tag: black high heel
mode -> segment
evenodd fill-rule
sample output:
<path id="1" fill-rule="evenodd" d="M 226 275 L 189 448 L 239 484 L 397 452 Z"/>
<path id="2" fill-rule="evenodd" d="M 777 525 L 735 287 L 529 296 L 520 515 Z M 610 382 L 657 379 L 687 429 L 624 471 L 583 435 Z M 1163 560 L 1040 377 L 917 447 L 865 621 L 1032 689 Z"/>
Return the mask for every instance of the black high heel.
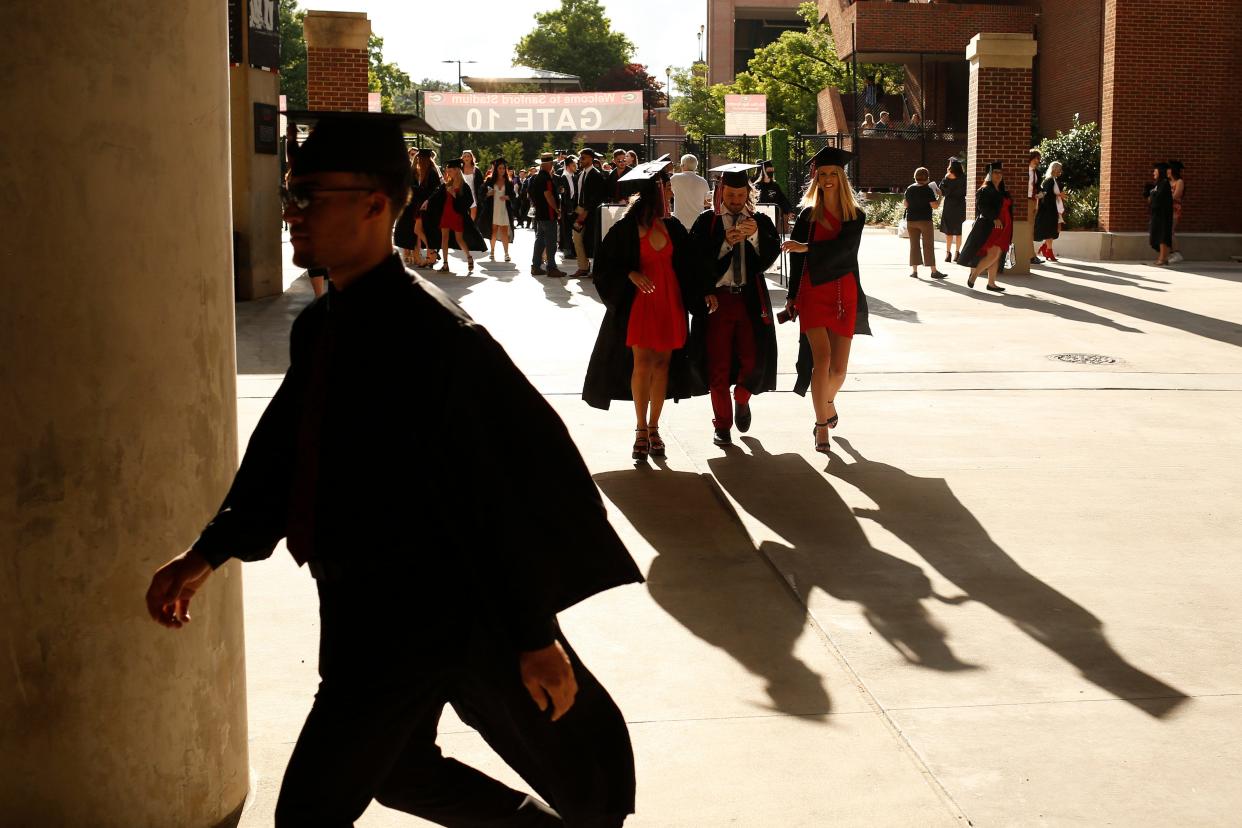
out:
<path id="1" fill-rule="evenodd" d="M 830 453 L 830 443 L 826 440 L 822 442 L 818 440 L 818 429 L 822 427 L 826 429 L 830 428 L 828 421 L 822 423 L 816 422 L 813 431 L 813 436 L 815 439 L 815 451 L 826 454 Z"/>
<path id="2" fill-rule="evenodd" d="M 636 439 L 632 451 L 632 459 L 637 460 L 646 460 L 650 452 L 650 442 L 648 438 L 644 436 Z M 635 429 L 636 433 L 641 433 L 646 434 L 649 430 L 646 428 Z"/>
<path id="3" fill-rule="evenodd" d="M 831 429 L 836 427 L 839 421 L 839 414 L 835 414 L 830 418 L 826 422 L 827 427 Z M 835 401 L 829 401 L 829 404 L 834 405 L 835 409 Z"/>

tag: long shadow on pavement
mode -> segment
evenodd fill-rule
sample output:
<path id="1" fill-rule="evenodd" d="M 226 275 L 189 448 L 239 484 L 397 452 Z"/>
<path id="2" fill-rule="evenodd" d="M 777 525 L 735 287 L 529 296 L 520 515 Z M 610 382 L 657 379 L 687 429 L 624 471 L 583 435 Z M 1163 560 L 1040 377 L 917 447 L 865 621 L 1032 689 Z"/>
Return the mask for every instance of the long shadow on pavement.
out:
<path id="1" fill-rule="evenodd" d="M 1075 306 L 1040 298 L 1019 295 L 1015 293 L 999 294 L 986 291 L 983 287 L 982 278 L 975 289 L 949 281 L 941 281 L 933 283 L 936 288 L 970 296 L 978 300 L 1022 310 L 1028 310 L 1053 315 L 1070 321 L 1101 325 L 1118 331 L 1130 333 L 1143 333 L 1141 330 L 1124 325 L 1109 318 Z M 1044 278 L 1043 282 L 1052 281 Z M 1023 286 L 1029 284 L 1024 281 Z"/>
<path id="2" fill-rule="evenodd" d="M 1188 698 L 1185 694 L 1127 662 L 1106 639 L 1101 621 L 1080 605 L 1032 575 L 1000 547 L 942 478 L 918 477 L 889 464 L 868 460 L 845 439 L 836 437 L 837 444 L 854 460 L 847 464 L 837 453 L 832 453 L 827 473 L 858 488 L 879 507 L 875 509 L 854 509 L 853 517 L 874 520 L 917 552 L 931 566 L 974 600 L 1009 619 L 1022 631 L 1078 669 L 1085 679 L 1155 718 L 1165 717 Z"/>
<path id="3" fill-rule="evenodd" d="M 831 702 L 822 677 L 794 655 L 794 646 L 805 630 L 805 609 L 781 585 L 775 573 L 758 556 L 736 513 L 722 496 L 709 475 L 660 469 L 640 468 L 633 471 L 604 472 L 593 477 L 601 489 L 658 553 L 647 574 L 647 588 L 657 604 L 695 636 L 727 653 L 748 671 L 766 680 L 766 691 L 774 709 L 792 715 L 821 717 L 831 712 Z"/>
<path id="4" fill-rule="evenodd" d="M 1242 324 L 1232 322 L 1106 290 L 1095 288 L 1076 282 L 1036 275 L 1020 284 L 1026 287 L 1062 298 L 1084 303 L 1125 316 L 1173 328 L 1231 345 L 1242 346 Z"/>
<path id="5" fill-rule="evenodd" d="M 874 548 L 866 538 L 853 512 L 820 471 L 797 453 L 769 455 L 757 439 L 747 437 L 742 440 L 751 450 L 749 454 L 736 447 L 707 462 L 718 483 L 743 509 L 790 545 L 767 540 L 760 550 L 778 568 L 805 606 L 816 588 L 840 600 L 858 603 L 868 623 L 902 656 L 914 665 L 945 671 L 971 669 L 975 666 L 962 662 L 949 648 L 944 630 L 937 626 L 922 604 L 923 599 L 934 598 L 952 604 L 960 600 L 936 595 L 921 568 Z"/>

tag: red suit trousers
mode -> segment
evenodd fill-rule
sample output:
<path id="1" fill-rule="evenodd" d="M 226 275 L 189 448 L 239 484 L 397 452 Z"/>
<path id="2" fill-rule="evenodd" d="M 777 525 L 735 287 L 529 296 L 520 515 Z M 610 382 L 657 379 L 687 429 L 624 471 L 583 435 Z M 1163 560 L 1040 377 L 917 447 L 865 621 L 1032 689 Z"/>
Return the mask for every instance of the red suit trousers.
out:
<path id="1" fill-rule="evenodd" d="M 735 379 L 731 374 L 735 355 L 740 365 L 737 379 L 748 377 L 754 372 L 756 363 L 756 346 L 753 327 L 743 295 L 732 293 L 728 288 L 717 288 L 718 309 L 709 316 L 707 334 L 708 378 L 714 417 L 713 428 L 730 429 L 733 424 L 733 411 L 729 390 Z M 734 390 L 733 398 L 740 403 L 747 403 L 752 395 L 745 387 L 738 385 Z"/>

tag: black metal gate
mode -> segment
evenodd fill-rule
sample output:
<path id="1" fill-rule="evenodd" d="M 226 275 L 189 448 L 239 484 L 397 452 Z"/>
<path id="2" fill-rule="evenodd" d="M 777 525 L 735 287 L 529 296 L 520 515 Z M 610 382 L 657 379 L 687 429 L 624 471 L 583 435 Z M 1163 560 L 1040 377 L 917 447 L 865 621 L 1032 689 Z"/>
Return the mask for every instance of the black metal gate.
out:
<path id="1" fill-rule="evenodd" d="M 709 135 L 704 138 L 704 152 L 703 167 L 708 168 L 731 162 L 756 163 L 761 160 L 762 136 L 730 135 Z"/>
<path id="2" fill-rule="evenodd" d="M 687 135 L 651 135 L 647 137 L 646 160 L 653 160 L 667 154 L 672 162 L 677 163 L 682 155 L 688 153 L 699 154 L 699 148 Z"/>

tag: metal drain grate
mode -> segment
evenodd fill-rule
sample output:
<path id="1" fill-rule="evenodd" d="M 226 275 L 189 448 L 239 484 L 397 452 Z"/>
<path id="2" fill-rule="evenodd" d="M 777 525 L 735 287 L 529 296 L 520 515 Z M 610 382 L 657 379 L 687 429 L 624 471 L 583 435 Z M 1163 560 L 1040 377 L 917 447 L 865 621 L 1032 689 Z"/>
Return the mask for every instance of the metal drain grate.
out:
<path id="1" fill-rule="evenodd" d="M 1106 355 L 1085 353 L 1063 353 L 1050 355 L 1048 358 L 1057 361 L 1074 364 L 1104 365 L 1117 363 L 1118 359 Z"/>

